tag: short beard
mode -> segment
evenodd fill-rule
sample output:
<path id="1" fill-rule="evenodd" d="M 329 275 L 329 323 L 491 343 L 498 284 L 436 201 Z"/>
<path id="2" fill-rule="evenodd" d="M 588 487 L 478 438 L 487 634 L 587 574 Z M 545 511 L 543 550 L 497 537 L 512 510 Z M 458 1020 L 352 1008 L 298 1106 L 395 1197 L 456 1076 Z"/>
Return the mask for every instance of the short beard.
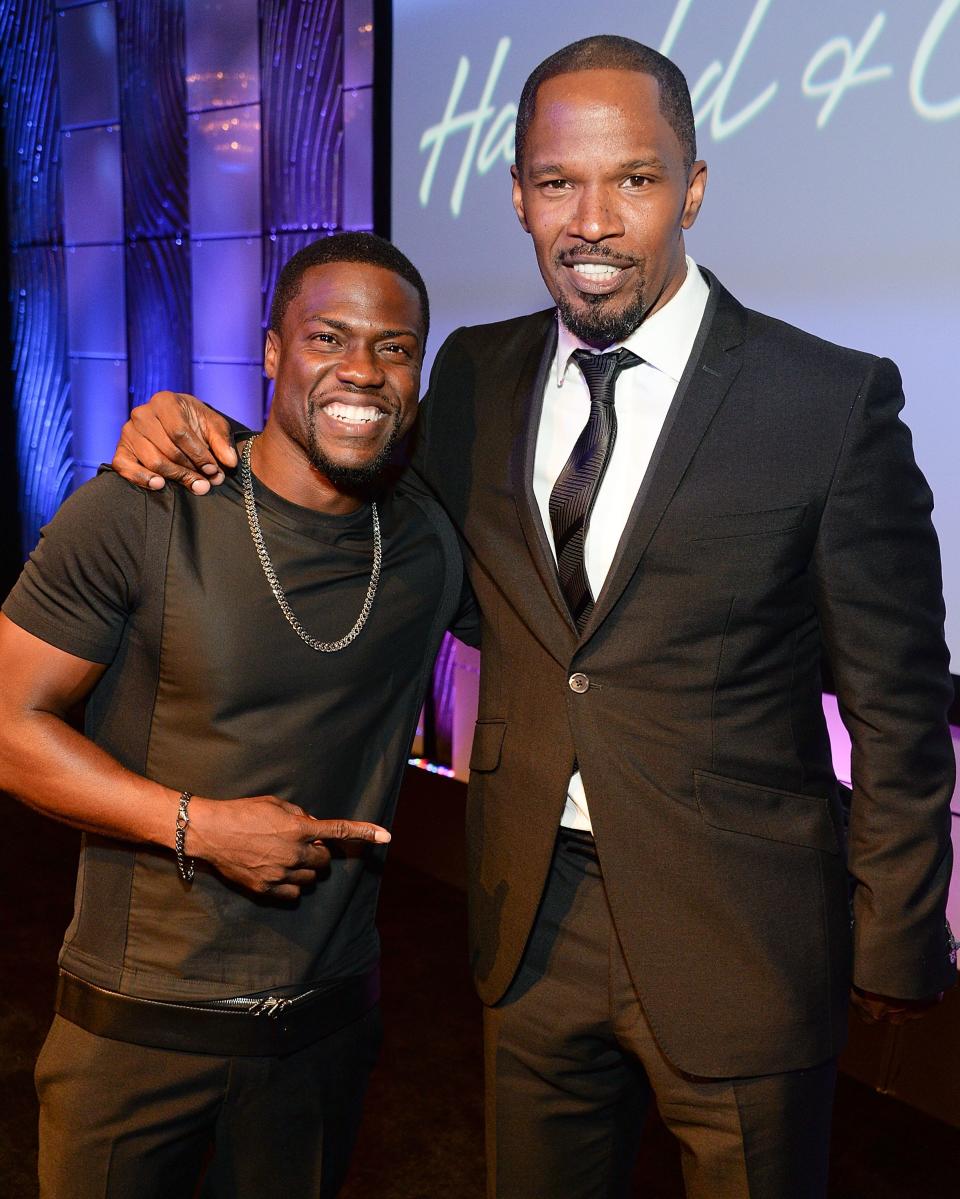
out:
<path id="1" fill-rule="evenodd" d="M 389 436 L 381 449 L 373 460 L 362 466 L 354 467 L 342 465 L 332 461 L 321 451 L 316 434 L 316 418 L 317 405 L 312 400 L 308 406 L 307 452 L 311 465 L 340 491 L 365 493 L 381 478 L 390 462 L 400 437 L 401 417 L 399 410 L 392 418 L 392 428 Z"/>
<path id="2" fill-rule="evenodd" d="M 625 308 L 615 311 L 607 308 L 613 298 L 608 295 L 580 293 L 580 299 L 587 307 L 575 309 L 566 294 L 560 290 L 557 305 L 563 324 L 581 341 L 600 349 L 624 340 L 634 332 L 642 322 L 648 308 L 644 296 L 646 282 L 642 261 L 631 260 L 637 271 L 637 283 L 632 300 Z M 608 260 L 611 264 L 626 261 L 602 247 L 598 247 L 588 253 L 598 264 Z M 555 269 L 559 271 L 563 265 L 563 255 L 558 255 L 554 261 Z"/>
<path id="3" fill-rule="evenodd" d="M 574 309 L 566 295 L 561 292 L 556 303 L 564 326 L 580 340 L 596 348 L 602 348 L 626 340 L 642 323 L 647 309 L 643 293 L 643 281 L 641 280 L 630 303 L 624 308 L 614 311 L 605 310 L 605 306 L 611 297 L 603 295 L 581 296 L 588 306 L 584 309 Z"/>

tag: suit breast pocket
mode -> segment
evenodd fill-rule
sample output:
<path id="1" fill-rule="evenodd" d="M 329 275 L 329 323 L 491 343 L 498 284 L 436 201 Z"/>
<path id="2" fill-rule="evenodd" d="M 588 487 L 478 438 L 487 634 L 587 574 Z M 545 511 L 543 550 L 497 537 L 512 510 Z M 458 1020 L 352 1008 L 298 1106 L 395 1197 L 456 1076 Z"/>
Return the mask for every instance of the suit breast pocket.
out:
<path id="1" fill-rule="evenodd" d="M 763 536 L 792 531 L 801 527 L 806 511 L 806 505 L 794 505 L 765 510 L 719 513 L 702 517 L 689 538 L 693 541 L 701 541 Z"/>

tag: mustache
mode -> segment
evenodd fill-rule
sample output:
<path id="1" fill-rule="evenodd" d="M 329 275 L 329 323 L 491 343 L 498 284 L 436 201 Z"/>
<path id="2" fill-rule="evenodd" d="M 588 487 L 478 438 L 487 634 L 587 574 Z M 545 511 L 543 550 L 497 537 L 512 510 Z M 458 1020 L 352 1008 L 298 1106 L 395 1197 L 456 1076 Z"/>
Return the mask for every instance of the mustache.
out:
<path id="1" fill-rule="evenodd" d="M 567 247 L 557 252 L 554 257 L 554 263 L 558 266 L 571 266 L 576 261 L 581 261 L 585 258 L 595 259 L 606 264 L 623 268 L 642 265 L 641 259 L 617 253 L 607 246 L 602 244 L 598 245 L 584 244 L 580 246 Z"/>

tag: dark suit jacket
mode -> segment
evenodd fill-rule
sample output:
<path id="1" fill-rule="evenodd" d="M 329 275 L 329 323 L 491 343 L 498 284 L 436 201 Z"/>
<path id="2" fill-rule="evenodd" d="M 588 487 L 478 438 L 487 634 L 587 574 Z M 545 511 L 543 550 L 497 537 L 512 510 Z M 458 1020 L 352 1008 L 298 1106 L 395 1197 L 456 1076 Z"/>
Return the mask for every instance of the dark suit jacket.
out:
<path id="1" fill-rule="evenodd" d="M 664 1051 L 678 1068 L 702 1076 L 762 1074 L 812 1065 L 838 1052 L 844 1038 L 852 956 L 859 986 L 898 997 L 923 997 L 953 982 L 943 911 L 951 867 L 949 802 L 955 771 L 946 713 L 951 697 L 937 541 L 930 521 L 931 495 L 914 461 L 909 432 L 897 417 L 904 400 L 893 363 L 829 344 L 743 307 L 711 276 L 711 298 L 697 343 L 594 612 L 581 637 L 569 617 L 532 491 L 532 468 L 545 373 L 556 345 L 553 311 L 453 333 L 438 353 L 425 406 L 415 464 L 457 525 L 482 616 L 481 697 L 471 764 L 468 817 L 472 957 L 479 992 L 488 1005 L 501 999 L 516 970 L 541 897 L 574 760 L 581 769 L 613 916 L 640 999 Z M 855 788 L 847 846 L 821 703 L 821 648 L 827 653 L 853 746 Z M 856 888 L 852 945 L 848 900 L 847 852 Z M 567 682 L 575 671 L 587 675 L 590 689 L 577 694 Z"/>

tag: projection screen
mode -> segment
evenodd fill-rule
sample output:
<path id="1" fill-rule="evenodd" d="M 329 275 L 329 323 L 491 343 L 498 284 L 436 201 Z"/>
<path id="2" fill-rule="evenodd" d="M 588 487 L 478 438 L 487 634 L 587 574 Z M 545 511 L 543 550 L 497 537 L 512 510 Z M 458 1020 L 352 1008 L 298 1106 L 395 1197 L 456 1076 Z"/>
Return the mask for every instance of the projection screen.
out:
<path id="1" fill-rule="evenodd" d="M 475 5 L 438 0 L 396 0 L 393 6 L 392 237 L 425 273 L 435 314 L 432 351 L 453 328 L 543 308 L 550 302 L 509 200 L 515 106 L 524 78 L 537 62 L 566 42 L 598 32 L 620 32 L 663 50 L 682 66 L 692 90 L 701 155 L 711 167 L 705 207 L 687 241 L 688 253 L 714 271 L 742 302 L 840 343 L 892 357 L 902 370 L 916 452 L 936 495 L 935 521 L 941 537 L 954 674 L 960 673 L 960 417 L 954 351 L 960 335 L 960 234 L 956 231 L 960 173 L 960 0 L 913 0 L 881 6 L 879 0 L 650 0 L 596 0 L 588 5 L 570 0 L 491 0 Z"/>

